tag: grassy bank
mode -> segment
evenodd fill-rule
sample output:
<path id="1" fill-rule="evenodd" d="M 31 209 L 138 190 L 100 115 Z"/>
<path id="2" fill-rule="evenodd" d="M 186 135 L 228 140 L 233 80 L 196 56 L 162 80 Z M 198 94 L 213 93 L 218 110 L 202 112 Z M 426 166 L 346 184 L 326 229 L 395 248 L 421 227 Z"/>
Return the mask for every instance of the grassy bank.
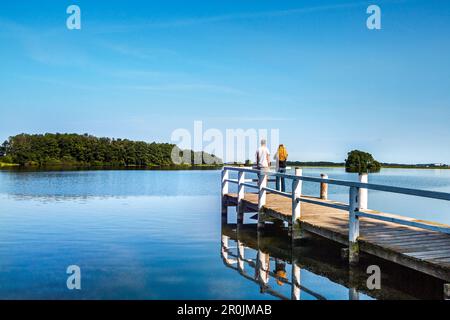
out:
<path id="1" fill-rule="evenodd" d="M 19 165 L 20 164 L 8 163 L 0 162 L 0 168 L 3 167 L 18 167 Z"/>

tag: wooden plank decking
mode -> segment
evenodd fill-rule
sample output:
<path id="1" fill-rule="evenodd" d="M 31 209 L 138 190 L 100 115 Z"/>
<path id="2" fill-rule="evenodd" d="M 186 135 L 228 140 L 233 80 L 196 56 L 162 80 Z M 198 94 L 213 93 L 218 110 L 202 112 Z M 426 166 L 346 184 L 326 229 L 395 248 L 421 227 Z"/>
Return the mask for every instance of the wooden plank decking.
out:
<path id="1" fill-rule="evenodd" d="M 450 235 L 403 225 L 367 218 L 360 218 L 360 235 L 358 239 L 359 247 L 361 251 L 419 271 L 446 281 L 450 281 Z M 307 231 L 348 246 L 349 211 L 301 202 L 301 228 Z M 292 203 L 290 199 L 279 195 L 269 193 L 262 211 L 267 216 L 285 221 L 290 222 L 292 214 Z M 246 193 L 243 202 L 244 207 L 246 212 L 257 212 L 258 202 L 258 195 L 253 193 Z M 227 206 L 235 206 L 237 202 L 237 194 L 226 194 L 224 199 Z M 310 197 L 302 196 L 317 201 L 336 204 L 337 202 Z M 377 212 L 372 211 L 378 214 L 385 214 Z"/>

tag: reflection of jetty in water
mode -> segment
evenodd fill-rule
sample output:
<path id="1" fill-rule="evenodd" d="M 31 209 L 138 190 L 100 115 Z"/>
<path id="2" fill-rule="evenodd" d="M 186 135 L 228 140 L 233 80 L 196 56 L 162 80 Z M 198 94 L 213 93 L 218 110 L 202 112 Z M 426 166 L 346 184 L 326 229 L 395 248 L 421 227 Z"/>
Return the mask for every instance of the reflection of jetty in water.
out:
<path id="1" fill-rule="evenodd" d="M 316 288 L 305 286 L 301 277 L 303 269 L 312 277 L 324 277 L 337 286 L 344 286 L 348 291 L 348 299 L 353 300 L 372 298 L 379 299 L 442 299 L 442 285 L 437 281 L 426 276 L 422 278 L 409 270 L 379 259 L 365 256 L 361 258 L 361 263 L 357 266 L 350 266 L 340 255 L 340 246 L 327 240 L 313 235 L 300 246 L 292 247 L 287 229 L 278 224 L 266 225 L 263 232 L 257 228 L 255 224 L 230 224 L 223 221 L 222 226 L 221 252 L 222 260 L 226 266 L 237 271 L 240 275 L 258 285 L 261 293 L 269 294 L 277 298 L 298 300 L 305 295 L 315 299 L 327 299 L 327 289 L 322 287 Z M 381 290 L 368 290 L 366 283 L 368 276 L 364 269 L 373 264 L 379 265 L 382 271 Z M 291 287 L 288 292 L 286 286 Z"/>

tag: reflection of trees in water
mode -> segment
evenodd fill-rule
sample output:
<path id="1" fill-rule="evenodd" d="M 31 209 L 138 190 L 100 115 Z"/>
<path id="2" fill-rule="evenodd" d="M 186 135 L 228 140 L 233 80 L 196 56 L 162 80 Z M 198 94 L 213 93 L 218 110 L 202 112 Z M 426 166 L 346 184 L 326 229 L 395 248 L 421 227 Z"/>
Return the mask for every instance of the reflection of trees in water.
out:
<path id="1" fill-rule="evenodd" d="M 301 282 L 301 270 L 306 270 L 315 276 L 325 277 L 335 284 L 348 288 L 348 299 L 360 299 L 360 293 L 376 299 L 442 299 L 442 285 L 441 281 L 366 255 L 362 256 L 359 265 L 350 267 L 346 261 L 341 258 L 339 245 L 312 235 L 306 242 L 292 248 L 291 241 L 285 229 L 272 225 L 266 225 L 264 232 L 258 232 L 255 224 L 234 224 L 222 223 L 222 260 L 226 266 L 235 270 L 242 276 L 258 285 L 261 293 L 266 293 L 281 299 L 292 299 L 299 300 L 303 292 L 317 299 L 326 299 L 326 292 L 316 292 L 320 289 L 303 286 Z M 366 285 L 367 278 L 366 267 L 374 264 L 380 266 L 382 271 L 381 290 L 369 290 Z M 283 294 L 286 290 L 283 286 L 291 286 L 291 296 Z"/>
<path id="2" fill-rule="evenodd" d="M 44 204 L 49 203 L 70 201 L 83 203 L 89 200 L 104 200 L 113 199 L 120 200 L 127 199 L 127 196 L 110 196 L 88 195 L 41 195 L 19 194 L 7 194 L 6 197 L 13 200 L 18 201 L 38 201 Z"/>

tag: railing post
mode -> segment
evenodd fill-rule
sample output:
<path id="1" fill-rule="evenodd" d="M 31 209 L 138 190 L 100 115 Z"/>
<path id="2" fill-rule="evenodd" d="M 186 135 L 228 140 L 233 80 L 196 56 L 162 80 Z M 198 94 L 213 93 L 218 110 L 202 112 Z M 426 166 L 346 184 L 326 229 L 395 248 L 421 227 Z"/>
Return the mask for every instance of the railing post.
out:
<path id="1" fill-rule="evenodd" d="M 266 173 L 261 171 L 258 175 L 258 186 L 259 190 L 258 197 L 258 222 L 257 224 L 258 232 L 262 232 L 262 230 L 264 227 L 265 223 L 265 219 L 264 215 L 263 208 L 266 203 L 266 197 L 267 191 L 263 188 L 267 187 L 268 177 Z"/>
<path id="2" fill-rule="evenodd" d="M 368 190 L 364 188 L 360 188 L 359 191 L 359 195 L 358 200 L 359 198 L 358 204 L 358 208 L 363 210 L 368 208 Z M 368 174 L 366 173 L 361 173 L 363 174 L 359 174 L 359 182 L 364 183 L 368 183 Z"/>
<path id="3" fill-rule="evenodd" d="M 324 200 L 328 200 L 328 184 L 323 182 L 320 185 L 320 199 Z M 321 178 L 324 179 L 328 179 L 328 175 L 326 174 L 321 174 Z"/>
<path id="4" fill-rule="evenodd" d="M 293 180 L 292 187 L 292 223 L 291 221 L 292 227 L 292 240 L 300 239 L 301 237 L 300 223 L 301 215 L 301 202 L 297 199 L 301 197 L 302 187 L 302 180 L 296 180 Z M 295 176 L 302 176 L 302 168 L 295 168 Z"/>
<path id="5" fill-rule="evenodd" d="M 228 169 L 223 169 L 222 172 L 222 197 L 223 197 L 227 194 L 229 190 L 228 189 L 229 184 L 227 180 L 229 179 L 229 173 Z"/>
<path id="6" fill-rule="evenodd" d="M 229 172 L 228 170 L 224 168 L 222 171 L 221 190 L 221 195 L 222 199 L 221 200 L 222 204 L 221 208 L 222 214 L 222 220 L 226 220 L 227 218 L 227 205 L 225 197 L 226 194 L 228 194 L 228 188 L 229 184 L 227 180 L 229 179 Z"/>
<path id="7" fill-rule="evenodd" d="M 263 189 L 267 187 L 267 183 L 268 177 L 266 173 L 264 172 L 260 172 L 258 176 L 259 179 L 258 180 L 259 194 L 258 199 L 258 211 L 261 211 L 263 207 L 266 203 L 266 195 L 267 193 L 265 189 Z"/>
<path id="8" fill-rule="evenodd" d="M 357 215 L 358 207 L 358 200 L 359 188 L 354 187 L 350 187 L 349 196 L 349 262 L 352 264 L 357 263 L 359 259 L 359 247 L 358 243 L 359 231 L 359 219 Z"/>
<path id="9" fill-rule="evenodd" d="M 243 200 L 245 196 L 245 185 L 244 187 L 245 179 L 245 172 L 243 171 L 239 171 L 238 176 L 238 189 L 237 202 L 238 200 L 237 207 L 237 223 L 242 225 L 244 216 L 244 211 Z"/>

